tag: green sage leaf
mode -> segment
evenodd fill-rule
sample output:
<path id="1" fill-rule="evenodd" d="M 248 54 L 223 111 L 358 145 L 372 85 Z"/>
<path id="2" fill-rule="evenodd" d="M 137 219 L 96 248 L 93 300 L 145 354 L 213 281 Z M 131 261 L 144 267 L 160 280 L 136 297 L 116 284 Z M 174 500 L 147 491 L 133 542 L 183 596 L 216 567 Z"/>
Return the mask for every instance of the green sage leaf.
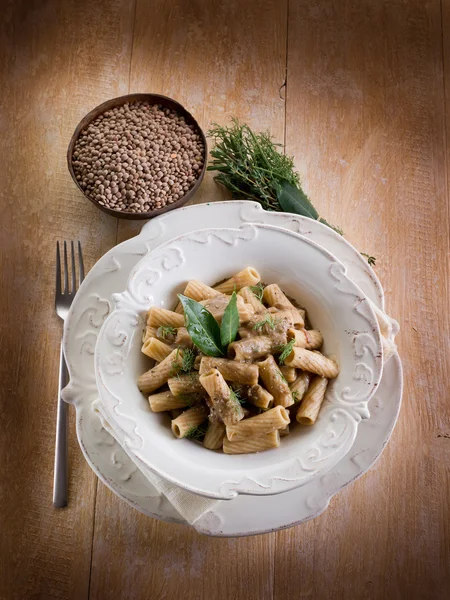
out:
<path id="1" fill-rule="evenodd" d="M 185 324 L 188 332 L 191 337 L 193 342 L 205 355 L 218 357 L 224 355 L 221 343 L 221 334 L 219 326 L 212 314 L 204 307 L 199 303 L 181 294 L 177 294 L 183 306 L 185 315 Z"/>
<path id="2" fill-rule="evenodd" d="M 284 180 L 279 183 L 276 188 L 277 196 L 280 205 L 285 212 L 289 212 L 310 218 L 316 220 L 320 216 L 309 200 L 305 193 L 300 189 L 289 183 L 288 181 Z"/>
<path id="3" fill-rule="evenodd" d="M 237 296 L 235 291 L 233 291 L 231 298 L 225 310 L 222 320 L 220 331 L 222 348 L 225 350 L 229 344 L 235 340 L 239 326 L 239 313 L 237 307 Z"/>

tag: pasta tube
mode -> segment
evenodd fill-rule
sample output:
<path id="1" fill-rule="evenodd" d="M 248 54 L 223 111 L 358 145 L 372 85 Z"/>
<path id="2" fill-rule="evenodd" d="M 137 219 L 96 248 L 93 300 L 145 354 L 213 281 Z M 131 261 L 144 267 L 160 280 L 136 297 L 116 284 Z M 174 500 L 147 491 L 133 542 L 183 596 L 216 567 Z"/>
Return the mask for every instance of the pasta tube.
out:
<path id="1" fill-rule="evenodd" d="M 296 379 L 290 387 L 293 398 L 295 402 L 300 402 L 303 398 L 309 386 L 310 381 L 311 377 L 310 373 L 306 372 L 302 372 Z"/>
<path id="2" fill-rule="evenodd" d="M 185 327 L 181 327 L 177 329 L 177 332 L 175 340 L 175 344 L 180 347 L 185 348 L 191 348 L 193 347 L 193 343 L 191 338 L 186 328 Z"/>
<path id="3" fill-rule="evenodd" d="M 159 307 L 153 306 L 148 312 L 147 323 L 149 326 L 157 328 L 161 326 L 170 326 L 176 328 L 184 326 L 184 315 L 178 314 L 172 311 Z"/>
<path id="4" fill-rule="evenodd" d="M 197 407 L 193 407 L 185 411 L 171 422 L 172 431 L 177 438 L 184 438 L 192 429 L 197 427 L 205 421 L 207 417 L 207 409 L 202 406 Z"/>
<path id="5" fill-rule="evenodd" d="M 268 391 L 258 384 L 257 384 L 248 389 L 247 398 L 248 402 L 259 408 L 268 409 L 271 405 L 274 399 L 272 395 Z"/>
<path id="6" fill-rule="evenodd" d="M 143 343 L 149 339 L 157 336 L 157 329 L 148 325 L 146 325 L 146 327 L 143 333 L 142 340 Z"/>
<path id="7" fill-rule="evenodd" d="M 178 375 L 178 376 L 169 378 L 167 383 L 172 394 L 175 396 L 190 394 L 200 393 L 200 394 L 204 393 L 204 389 L 199 380 L 199 376 L 197 372 L 194 372 L 189 374 L 183 375 Z"/>
<path id="8" fill-rule="evenodd" d="M 186 296 L 199 302 L 208 298 L 211 298 L 221 293 L 201 282 L 196 280 L 192 280 L 188 282 L 188 283 L 183 293 Z M 180 301 L 175 308 L 175 312 L 179 313 L 183 313 L 183 307 Z"/>
<path id="9" fill-rule="evenodd" d="M 168 345 L 156 338 L 152 337 L 145 341 L 142 347 L 141 351 L 148 356 L 153 359 L 159 362 L 163 361 L 172 351 L 172 347 Z"/>
<path id="10" fill-rule="evenodd" d="M 245 385 L 254 385 L 258 383 L 259 371 L 258 366 L 253 364 L 240 363 L 236 361 L 225 359 L 209 357 L 204 356 L 201 361 L 199 374 L 202 375 L 214 368 L 217 368 L 225 380 Z"/>
<path id="11" fill-rule="evenodd" d="M 325 397 L 325 395 L 328 383 L 328 379 L 318 376 L 313 379 L 309 387 L 297 412 L 296 419 L 300 424 L 307 425 L 313 425 L 316 421 L 319 412 Z"/>
<path id="12" fill-rule="evenodd" d="M 280 437 L 283 437 L 289 435 L 290 431 L 289 424 L 284 427 L 284 428 L 279 430 Z"/>
<path id="13" fill-rule="evenodd" d="M 323 336 L 319 331 L 315 330 L 297 329 L 292 328 L 287 331 L 287 336 L 289 340 L 295 338 L 295 345 L 299 347 L 312 350 L 317 349 L 321 347 L 323 343 Z"/>
<path id="14" fill-rule="evenodd" d="M 241 454 L 254 453 L 278 447 L 280 444 L 280 436 L 278 431 L 274 431 L 259 437 L 251 437 L 235 442 L 231 442 L 225 437 L 223 441 L 223 452 L 226 454 Z"/>
<path id="15" fill-rule="evenodd" d="M 239 441 L 246 438 L 254 436 L 260 436 L 285 427 L 290 421 L 289 415 L 286 409 L 282 406 L 277 406 L 259 415 L 245 419 L 236 424 L 232 425 L 226 427 L 226 434 L 229 441 Z"/>
<path id="16" fill-rule="evenodd" d="M 243 287 L 256 285 L 261 279 L 259 274 L 253 267 L 247 267 L 229 279 L 218 285 L 213 288 L 217 291 L 226 294 L 231 294 L 234 290 L 238 291 Z"/>
<path id="17" fill-rule="evenodd" d="M 157 389 L 166 383 L 178 365 L 181 365 L 182 357 L 182 351 L 178 349 L 174 349 L 164 360 L 138 378 L 138 386 L 141 391 L 145 393 L 149 393 Z"/>
<path id="18" fill-rule="evenodd" d="M 206 448 L 213 450 L 217 450 L 222 448 L 224 438 L 226 429 L 224 424 L 218 421 L 210 421 L 208 427 L 203 443 Z"/>
<path id="19" fill-rule="evenodd" d="M 217 368 L 216 368 L 200 376 L 200 382 L 209 395 L 212 413 L 216 415 L 227 425 L 231 425 L 241 420 L 244 416 L 243 410 L 237 398 L 233 395 L 227 383 Z"/>
<path id="20" fill-rule="evenodd" d="M 190 405 L 192 401 L 188 396 L 177 397 L 173 395 L 170 391 L 165 391 L 149 396 L 148 398 L 151 410 L 155 412 L 171 411 L 177 409 L 183 408 Z"/>
<path id="21" fill-rule="evenodd" d="M 281 366 L 280 369 L 285 379 L 288 383 L 293 383 L 296 379 L 296 370 L 294 367 L 286 366 Z"/>
<path id="22" fill-rule="evenodd" d="M 339 367 L 334 361 L 326 357 L 319 352 L 308 350 L 295 346 L 292 352 L 285 360 L 285 364 L 317 374 L 330 379 L 335 378 L 339 373 Z"/>
<path id="23" fill-rule="evenodd" d="M 269 355 L 265 361 L 258 363 L 260 371 L 260 376 L 266 388 L 274 396 L 274 405 L 280 405 L 284 407 L 288 407 L 294 403 L 290 389 L 272 355 Z"/>
<path id="24" fill-rule="evenodd" d="M 306 314 L 304 310 L 296 307 L 290 301 L 277 284 L 271 284 L 264 289 L 263 296 L 268 305 L 280 309 L 286 309 L 291 310 L 294 318 L 294 324 L 304 328 L 304 319 Z"/>
<path id="25" fill-rule="evenodd" d="M 240 338 L 243 339 L 248 337 L 252 337 L 257 334 L 250 328 L 245 326 L 246 327 L 242 326 L 244 327 L 239 327 L 238 332 Z"/>
<path id="26" fill-rule="evenodd" d="M 215 297 L 199 302 L 213 315 L 216 320 L 220 323 L 223 317 L 225 311 L 231 298 L 231 296 L 221 294 Z M 237 308 L 239 315 L 239 319 L 241 323 L 246 322 L 253 316 L 253 308 L 245 303 L 242 297 L 237 296 Z"/>
<path id="27" fill-rule="evenodd" d="M 255 359 L 263 357 L 270 353 L 274 344 L 272 339 L 268 336 L 252 336 L 232 343 L 228 347 L 229 356 L 236 359 L 236 361 L 251 361 Z"/>
<path id="28" fill-rule="evenodd" d="M 241 289 L 237 294 L 244 299 L 245 303 L 250 304 L 253 308 L 255 312 L 260 313 L 265 313 L 266 309 L 263 303 L 259 301 L 255 294 L 250 288 L 251 287 L 246 286 Z"/>

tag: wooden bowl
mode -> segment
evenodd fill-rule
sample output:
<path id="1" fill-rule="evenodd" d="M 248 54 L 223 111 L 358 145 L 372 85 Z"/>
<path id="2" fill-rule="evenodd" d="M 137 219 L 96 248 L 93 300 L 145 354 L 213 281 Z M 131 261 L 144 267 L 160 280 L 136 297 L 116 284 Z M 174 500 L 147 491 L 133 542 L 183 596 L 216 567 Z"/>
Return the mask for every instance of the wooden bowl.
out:
<path id="1" fill-rule="evenodd" d="M 193 197 L 197 191 L 203 179 L 206 169 L 208 152 L 206 138 L 201 128 L 193 116 L 180 104 L 174 100 L 163 95 L 153 94 L 136 93 L 115 98 L 107 101 L 98 106 L 88 113 L 80 122 L 76 128 L 68 146 L 67 157 L 68 168 L 74 182 L 83 195 L 98 208 L 114 217 L 137 220 L 149 219 L 180 207 Z M 123 105 L 128 102 L 135 102 L 137 101 L 144 101 L 150 104 L 159 104 L 166 108 L 173 110 L 185 118 L 187 123 L 193 125 L 201 137 L 204 147 L 204 163 L 197 180 L 192 188 L 183 196 L 173 203 L 157 209 L 144 213 L 136 213 L 126 212 L 109 208 L 101 205 L 94 199 L 88 196 L 80 185 L 75 175 L 72 163 L 74 148 L 76 142 L 81 132 L 95 119 L 101 114 L 112 108 Z"/>

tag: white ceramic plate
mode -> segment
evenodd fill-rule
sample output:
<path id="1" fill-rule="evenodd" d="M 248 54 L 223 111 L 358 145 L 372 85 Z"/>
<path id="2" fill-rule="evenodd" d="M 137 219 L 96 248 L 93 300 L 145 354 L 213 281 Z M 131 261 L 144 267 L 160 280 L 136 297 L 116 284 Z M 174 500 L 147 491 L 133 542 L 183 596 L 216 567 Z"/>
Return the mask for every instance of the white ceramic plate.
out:
<path id="1" fill-rule="evenodd" d="M 346 264 L 350 276 L 379 308 L 384 308 L 384 298 L 381 286 L 373 271 L 351 245 L 327 227 L 305 218 L 281 213 L 265 213 L 257 203 L 234 201 L 187 207 L 162 216 L 144 225 L 140 235 L 117 246 L 102 257 L 88 274 L 74 302 L 65 326 L 64 347 L 71 377 L 70 384 L 64 391 L 65 399 L 76 406 L 78 439 L 86 459 L 99 478 L 116 494 L 135 508 L 151 517 L 179 523 L 185 522 L 171 505 L 146 479 L 114 439 L 102 428 L 100 419 L 92 409 L 92 402 L 98 398 L 94 368 L 94 346 L 100 328 L 110 309 L 112 294 L 124 289 L 130 270 L 150 249 L 196 227 L 208 228 L 218 223 L 225 227 L 237 227 L 246 222 L 269 222 L 300 233 L 325 246 Z M 198 520 L 194 526 L 204 534 L 233 536 L 263 533 L 294 525 L 318 515 L 326 508 L 331 497 L 346 485 L 366 472 L 382 452 L 392 432 L 400 408 L 402 389 L 402 373 L 400 359 L 395 355 L 386 366 L 378 391 L 370 402 L 371 418 L 360 424 L 355 442 L 349 454 L 323 477 L 295 490 L 273 497 L 259 498 L 241 496 L 229 502 L 220 503 L 219 508 Z M 282 512 L 275 510 L 282 499 L 284 508 Z M 262 502 L 265 510 L 256 509 Z"/>
<path id="2" fill-rule="evenodd" d="M 159 475 L 175 484 L 195 493 L 218 499 L 231 499 L 240 493 L 260 495 L 275 494 L 303 485 L 338 462 L 352 446 L 360 419 L 369 417 L 367 405 L 382 377 L 382 347 L 377 320 L 368 300 L 347 276 L 345 266 L 326 250 L 304 237 L 281 228 L 259 224 L 235 229 L 208 229 L 186 234 L 158 247 L 139 262 L 130 275 L 125 293 L 114 295 L 115 308 L 102 326 L 95 349 L 97 385 L 110 424 L 120 435 L 121 445 Z M 183 290 L 189 280 L 196 279 L 211 285 L 249 266 L 260 272 L 264 281 L 278 284 L 308 310 L 310 320 L 324 335 L 324 354 L 335 357 L 340 367 L 339 375 L 328 386 L 326 400 L 314 427 L 296 428 L 278 448 L 262 453 L 234 456 L 212 452 L 188 440 L 176 440 L 170 430 L 167 415 L 151 413 L 147 400 L 137 387 L 137 377 L 148 369 L 148 361 L 141 351 L 141 341 L 147 309 L 152 305 L 170 307 L 177 303 L 176 293 Z"/>

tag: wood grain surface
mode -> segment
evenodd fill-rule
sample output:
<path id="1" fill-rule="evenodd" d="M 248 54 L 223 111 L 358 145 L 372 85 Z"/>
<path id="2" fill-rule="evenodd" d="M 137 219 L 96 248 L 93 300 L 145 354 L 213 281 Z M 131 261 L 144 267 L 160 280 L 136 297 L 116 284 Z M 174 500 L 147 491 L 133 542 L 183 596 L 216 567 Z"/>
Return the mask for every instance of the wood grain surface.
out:
<path id="1" fill-rule="evenodd" d="M 1 402 L 0 599 L 141 600 L 203 599 L 269 600 L 301 599 L 442 599 L 450 597 L 450 413 L 449 230 L 450 0 L 279 0 L 189 0 L 22 0 L 1 2 L 0 55 L 1 218 L 0 223 L 0 348 Z M 400 321 L 399 347 L 405 368 L 404 403 L 396 429 L 382 457 L 368 473 L 333 498 L 327 511 L 315 520 L 283 532 L 241 539 L 209 539 L 186 527 L 155 521 L 134 511 L 98 481 L 81 455 L 70 416 L 70 503 L 65 510 L 54 510 L 51 505 L 58 360 L 62 325 L 54 313 L 54 256 L 56 239 L 81 239 L 88 269 L 111 247 L 139 231 L 141 224 L 115 220 L 88 203 L 72 183 L 65 162 L 66 147 L 77 122 L 98 103 L 127 92 L 155 92 L 173 97 L 191 111 L 206 131 L 213 121 L 224 123 L 234 115 L 258 129 L 269 129 L 294 157 L 305 188 L 321 214 L 342 228 L 354 246 L 377 257 L 377 271 L 385 289 L 388 312 Z M 208 174 L 194 202 L 227 198 Z"/>

